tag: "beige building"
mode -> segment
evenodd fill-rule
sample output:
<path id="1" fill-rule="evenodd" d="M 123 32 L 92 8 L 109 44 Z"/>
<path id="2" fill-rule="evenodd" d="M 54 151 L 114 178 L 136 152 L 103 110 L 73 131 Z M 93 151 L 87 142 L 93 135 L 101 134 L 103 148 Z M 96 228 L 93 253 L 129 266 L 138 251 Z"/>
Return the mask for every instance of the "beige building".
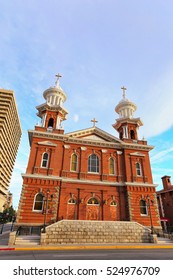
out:
<path id="1" fill-rule="evenodd" d="M 4 210 L 4 206 L 8 203 L 8 189 L 10 182 L 10 180 L 12 173 L 18 148 L 22 132 L 15 99 L 14 92 L 9 90 L 0 89 L 0 212 Z"/>

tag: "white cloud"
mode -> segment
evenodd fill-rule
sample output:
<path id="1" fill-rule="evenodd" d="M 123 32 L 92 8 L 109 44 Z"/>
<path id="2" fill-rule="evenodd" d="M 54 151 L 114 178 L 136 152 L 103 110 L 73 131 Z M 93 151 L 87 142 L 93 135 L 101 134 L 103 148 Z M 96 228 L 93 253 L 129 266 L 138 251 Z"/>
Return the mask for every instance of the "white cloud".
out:
<path id="1" fill-rule="evenodd" d="M 167 160 L 169 155 L 169 157 L 171 156 L 172 158 L 173 154 L 173 147 L 168 148 L 167 150 L 163 150 L 159 152 L 152 156 L 151 157 L 151 162 L 152 164 L 157 163 L 157 164 L 162 162 L 166 160 L 164 159 L 167 158 Z"/>
<path id="2" fill-rule="evenodd" d="M 156 79 L 152 80 L 152 84 L 153 84 L 147 92 L 142 92 L 141 97 L 139 101 L 138 107 L 140 108 L 140 112 L 138 109 L 138 116 L 139 114 L 144 122 L 144 126 L 145 127 L 141 128 L 143 134 L 147 137 L 158 135 L 165 131 L 169 129 L 173 126 L 173 113 L 172 109 L 173 99 L 173 81 L 172 77 L 173 75 L 173 71 L 171 70 L 163 74 L 163 76 Z"/>
<path id="3" fill-rule="evenodd" d="M 79 115 L 77 114 L 76 113 L 73 117 L 74 122 L 78 122 L 79 120 Z"/>

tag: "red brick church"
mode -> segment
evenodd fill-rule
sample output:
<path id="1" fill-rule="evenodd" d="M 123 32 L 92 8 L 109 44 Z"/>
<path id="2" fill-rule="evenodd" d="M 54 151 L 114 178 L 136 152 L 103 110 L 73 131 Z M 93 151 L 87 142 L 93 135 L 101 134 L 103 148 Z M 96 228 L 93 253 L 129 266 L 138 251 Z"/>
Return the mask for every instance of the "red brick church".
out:
<path id="1" fill-rule="evenodd" d="M 31 149 L 26 173 L 22 174 L 23 182 L 17 220 L 17 225 L 34 225 L 40 226 L 44 224 L 48 225 L 63 219 L 78 220 L 133 221 L 135 221 L 149 227 L 160 228 L 160 222 L 156 197 L 156 186 L 153 182 L 149 156 L 149 151 L 154 147 L 148 145 L 146 140 L 138 140 L 138 128 L 144 124 L 140 119 L 133 116 L 137 106 L 126 97 L 126 90 L 123 86 L 123 98 L 115 108 L 118 118 L 113 126 L 120 136 L 118 138 L 102 130 L 96 126 L 96 120 L 92 119 L 93 127 L 66 133 L 62 126 L 62 122 L 65 121 L 68 113 L 64 106 L 66 99 L 66 95 L 59 83 L 59 79 L 60 75 L 57 75 L 57 80 L 55 86 L 51 87 L 44 91 L 43 96 L 46 102 L 36 107 L 41 121 L 40 125 L 35 126 L 34 130 L 29 130 L 29 140 Z"/>

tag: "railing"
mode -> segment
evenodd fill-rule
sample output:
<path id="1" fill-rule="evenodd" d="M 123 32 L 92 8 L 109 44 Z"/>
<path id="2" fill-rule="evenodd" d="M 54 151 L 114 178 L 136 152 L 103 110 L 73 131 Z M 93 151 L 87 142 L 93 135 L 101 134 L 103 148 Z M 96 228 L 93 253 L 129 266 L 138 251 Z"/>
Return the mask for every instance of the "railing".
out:
<path id="1" fill-rule="evenodd" d="M 14 226 L 15 222 L 12 222 L 11 225 L 11 227 L 7 230 L 5 226 L 5 225 L 9 225 L 6 223 L 4 223 L 0 224 L 0 234 L 4 233 L 2 232 L 5 231 L 13 231 Z"/>
<path id="2" fill-rule="evenodd" d="M 42 227 L 43 226 L 19 226 L 17 229 L 16 235 L 40 235 Z"/>

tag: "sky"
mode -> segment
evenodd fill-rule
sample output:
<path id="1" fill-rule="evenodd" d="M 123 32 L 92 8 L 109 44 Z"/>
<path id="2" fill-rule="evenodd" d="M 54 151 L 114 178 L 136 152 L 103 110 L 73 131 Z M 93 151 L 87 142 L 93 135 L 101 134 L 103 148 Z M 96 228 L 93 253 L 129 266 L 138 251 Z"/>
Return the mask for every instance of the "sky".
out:
<path id="1" fill-rule="evenodd" d="M 22 128 L 22 136 L 10 185 L 10 190 L 13 194 L 13 206 L 17 209 L 22 186 L 22 180 L 21 173 L 25 173 L 29 155 L 28 129 L 33 129 L 38 121 L 36 106 L 44 103 L 43 91 L 55 84 L 55 74 L 61 73 L 62 77 L 59 83 L 68 96 L 64 106 L 69 112 L 67 120 L 63 123 L 65 132 L 69 132 L 93 126 L 90 121 L 95 117 L 98 121 L 97 126 L 117 137 L 117 133 L 112 126 L 118 116 L 115 111 L 115 107 L 122 98 L 122 85 L 127 87 L 127 98 L 133 101 L 137 106 L 136 117 L 140 117 L 145 125 L 140 128 L 140 138 L 148 139 L 148 144 L 155 146 L 150 155 L 154 183 L 158 185 L 157 190 L 162 189 L 161 176 L 168 175 L 173 176 L 173 64 L 173 4 L 172 0 L 81 0 L 20 0 L 6 1 L 0 0 L 0 88 L 14 90 Z"/>

